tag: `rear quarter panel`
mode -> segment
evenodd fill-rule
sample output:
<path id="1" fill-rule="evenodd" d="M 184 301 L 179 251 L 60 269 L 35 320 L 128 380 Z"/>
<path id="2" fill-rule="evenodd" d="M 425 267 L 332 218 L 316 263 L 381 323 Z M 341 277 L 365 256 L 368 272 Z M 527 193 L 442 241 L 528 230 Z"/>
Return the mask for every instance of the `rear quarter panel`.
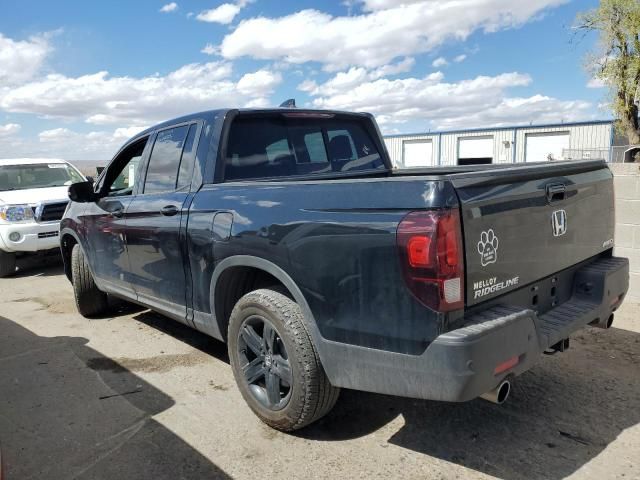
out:
<path id="1" fill-rule="evenodd" d="M 410 210 L 455 205 L 457 201 L 451 185 L 437 180 L 378 178 L 372 179 L 283 182 L 235 182 L 204 186 L 194 199 L 190 209 L 188 234 L 192 273 L 194 280 L 194 310 L 201 312 L 212 312 L 209 304 L 210 280 L 216 263 L 235 255 L 250 255 L 264 259 L 283 269 L 299 287 L 314 316 L 321 334 L 324 339 L 404 353 L 421 353 L 440 330 L 441 318 L 414 299 L 403 283 L 396 244 L 396 227 L 401 220 Z M 213 217 L 216 212 L 229 212 L 234 216 L 230 238 L 214 240 Z"/>

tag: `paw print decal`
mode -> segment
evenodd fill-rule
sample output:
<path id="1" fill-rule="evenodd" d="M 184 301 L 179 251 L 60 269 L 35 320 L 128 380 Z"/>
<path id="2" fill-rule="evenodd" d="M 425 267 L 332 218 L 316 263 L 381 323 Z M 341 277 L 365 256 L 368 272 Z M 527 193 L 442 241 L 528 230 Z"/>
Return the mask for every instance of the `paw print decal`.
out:
<path id="1" fill-rule="evenodd" d="M 481 238 L 477 245 L 478 251 L 481 257 L 482 267 L 497 262 L 497 250 L 499 245 L 499 241 L 493 230 L 489 229 L 488 231 L 482 231 Z"/>

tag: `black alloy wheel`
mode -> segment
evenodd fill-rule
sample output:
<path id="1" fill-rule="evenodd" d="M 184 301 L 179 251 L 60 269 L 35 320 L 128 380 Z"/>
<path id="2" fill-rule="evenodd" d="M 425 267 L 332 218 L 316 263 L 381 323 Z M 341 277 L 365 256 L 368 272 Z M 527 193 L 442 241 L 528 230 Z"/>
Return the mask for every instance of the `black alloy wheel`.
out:
<path id="1" fill-rule="evenodd" d="M 257 401 L 265 407 L 274 411 L 280 410 L 286 406 L 291 396 L 293 380 L 289 359 L 284 343 L 276 329 L 268 320 L 255 314 L 245 320 L 240 329 L 237 343 L 238 353 L 244 378 L 248 385 L 251 393 Z"/>

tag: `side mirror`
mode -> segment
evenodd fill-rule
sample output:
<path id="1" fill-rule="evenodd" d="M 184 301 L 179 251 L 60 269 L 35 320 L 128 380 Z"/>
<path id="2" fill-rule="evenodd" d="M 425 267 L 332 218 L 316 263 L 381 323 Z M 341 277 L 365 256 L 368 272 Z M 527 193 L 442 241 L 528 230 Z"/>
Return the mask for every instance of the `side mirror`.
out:
<path id="1" fill-rule="evenodd" d="M 68 190 L 68 195 L 71 200 L 75 202 L 82 203 L 88 203 L 97 201 L 99 197 L 94 191 L 94 185 L 92 181 L 87 181 L 83 182 L 75 183 L 70 186 Z"/>
<path id="2" fill-rule="evenodd" d="M 93 183 L 91 184 L 95 183 L 95 180 L 93 176 L 86 176 L 86 179 L 87 181 Z"/>

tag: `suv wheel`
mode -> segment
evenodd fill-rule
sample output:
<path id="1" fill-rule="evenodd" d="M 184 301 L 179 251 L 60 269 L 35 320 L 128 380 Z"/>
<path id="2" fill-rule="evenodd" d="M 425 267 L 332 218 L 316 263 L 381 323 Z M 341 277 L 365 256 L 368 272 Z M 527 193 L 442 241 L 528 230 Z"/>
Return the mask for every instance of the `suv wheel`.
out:
<path id="1" fill-rule="evenodd" d="M 295 302 L 280 292 L 268 289 L 260 289 L 247 294 L 240 299 L 232 311 L 228 331 L 228 345 L 230 361 L 236 381 L 245 400 L 254 413 L 265 423 L 278 430 L 290 431 L 302 428 L 326 415 L 336 403 L 340 389 L 332 386 L 327 378 L 313 344 L 304 324 L 302 312 Z"/>
<path id="2" fill-rule="evenodd" d="M 108 303 L 107 294 L 98 289 L 91 273 L 84 254 L 80 245 L 76 244 L 73 248 L 71 262 L 73 288 L 77 310 L 82 316 L 91 317 L 105 313 L 108 309 Z"/>
<path id="3" fill-rule="evenodd" d="M 16 267 L 16 258 L 15 253 L 5 252 L 0 249 L 0 278 L 6 277 L 15 273 Z"/>

